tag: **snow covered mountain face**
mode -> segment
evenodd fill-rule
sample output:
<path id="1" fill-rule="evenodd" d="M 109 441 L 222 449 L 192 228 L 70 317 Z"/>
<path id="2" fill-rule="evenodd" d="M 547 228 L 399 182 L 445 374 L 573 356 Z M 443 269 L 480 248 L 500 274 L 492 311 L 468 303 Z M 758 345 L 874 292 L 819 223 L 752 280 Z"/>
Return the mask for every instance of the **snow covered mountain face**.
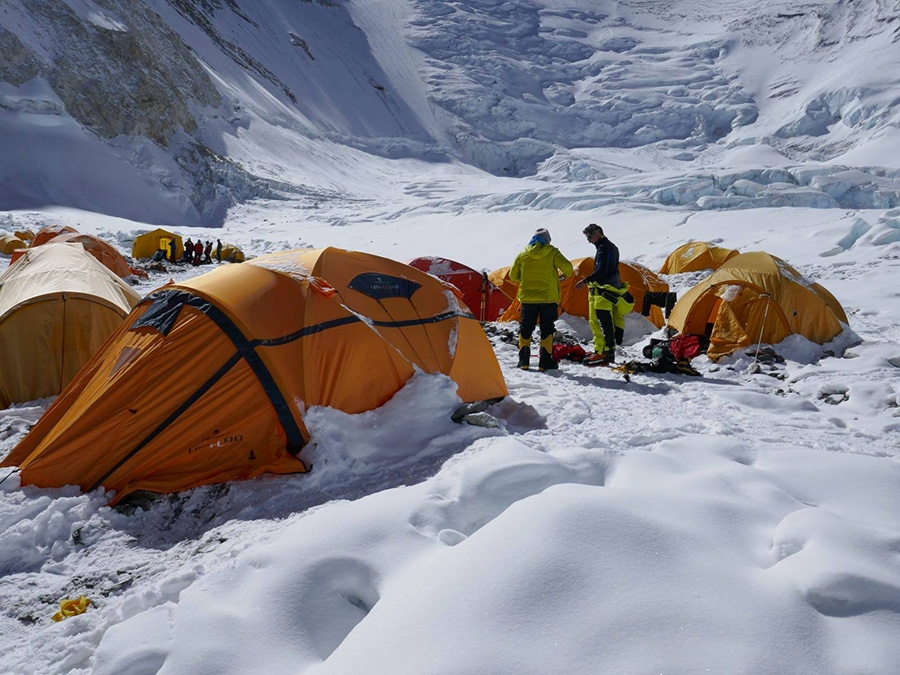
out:
<path id="1" fill-rule="evenodd" d="M 230 205 L 255 198 L 285 198 L 316 203 L 338 196 L 366 197 L 344 167 L 359 153 L 466 165 L 497 176 L 532 176 L 548 183 L 547 192 L 575 183 L 587 204 L 604 197 L 710 209 L 793 205 L 852 208 L 892 208 L 900 203 L 899 164 L 884 167 L 885 145 L 898 146 L 897 43 L 900 38 L 900 6 L 886 0 L 739 3 L 729 0 L 588 2 L 584 0 L 506 2 L 419 0 L 254 0 L 5 0 L 0 11 L 0 211 L 64 205 L 149 222 L 220 226 Z M 80 180 L 94 188 L 86 191 L 66 168 L 74 162 L 91 168 Z M 659 173 L 651 191 L 643 178 L 648 171 Z M 112 193 L 131 194 L 125 205 Z M 632 149 L 627 160 L 615 150 Z"/>

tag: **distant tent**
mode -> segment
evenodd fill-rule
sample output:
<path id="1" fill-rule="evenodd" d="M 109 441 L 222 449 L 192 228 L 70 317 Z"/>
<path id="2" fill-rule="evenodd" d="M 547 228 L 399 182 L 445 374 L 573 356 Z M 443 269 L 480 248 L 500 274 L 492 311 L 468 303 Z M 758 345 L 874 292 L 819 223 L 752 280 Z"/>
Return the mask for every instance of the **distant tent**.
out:
<path id="1" fill-rule="evenodd" d="M 481 321 L 496 321 L 512 303 L 512 299 L 508 296 L 489 279 L 486 273 L 479 272 L 460 263 L 442 257 L 421 257 L 410 261 L 409 265 L 432 275 L 455 286 L 460 291 L 463 300 L 473 314 Z"/>
<path id="2" fill-rule="evenodd" d="M 75 233 L 78 231 L 74 228 L 69 226 L 54 225 L 50 225 L 39 230 L 34 236 L 30 244 L 31 247 L 39 246 L 46 243 L 60 234 L 71 233 Z"/>
<path id="3" fill-rule="evenodd" d="M 45 244 L 74 243 L 82 245 L 84 249 L 108 269 L 121 278 L 129 276 L 136 273 L 117 249 L 107 242 L 93 235 L 77 233 L 59 234 Z M 11 264 L 15 262 L 25 251 L 21 250 L 12 256 Z"/>
<path id="4" fill-rule="evenodd" d="M 140 301 L 140 295 L 85 252 L 80 244 L 55 244 L 27 250 L 23 256 L 0 275 L 0 408 L 6 408 L 13 402 L 21 402 L 58 394 L 120 324 L 130 309 Z"/>
<path id="5" fill-rule="evenodd" d="M 28 244 L 33 241 L 35 237 L 35 233 L 30 230 L 18 230 L 14 233 L 17 238 Z"/>
<path id="6" fill-rule="evenodd" d="M 373 409 L 387 402 L 417 370 L 446 374 L 457 383 L 460 399 L 469 402 L 502 398 L 508 393 L 496 357 L 479 323 L 457 301 L 441 281 L 401 263 L 371 255 L 331 249 L 288 251 L 260 257 L 241 265 L 224 265 L 186 282 L 165 286 L 144 299 L 2 464 L 20 466 L 22 482 L 47 487 L 76 484 L 89 491 L 100 486 L 117 491 L 115 501 L 136 490 L 175 492 L 200 485 L 273 473 L 305 472 L 298 454 L 310 437 L 302 419 L 308 406 L 328 406 L 354 414 Z"/>
<path id="7" fill-rule="evenodd" d="M 572 260 L 575 275 L 561 283 L 561 310 L 574 316 L 588 318 L 588 290 L 584 285 L 579 289 L 575 288 L 576 283 L 592 273 L 594 268 L 593 256 Z M 629 291 L 635 299 L 635 312 L 640 313 L 642 308 L 645 294 L 649 292 L 660 293 L 668 293 L 669 285 L 649 269 L 635 262 L 629 261 L 619 261 L 619 272 L 621 280 L 629 285 Z M 651 306 L 648 318 L 658 329 L 666 324 L 662 310 L 659 306 Z"/>
<path id="8" fill-rule="evenodd" d="M 27 248 L 27 244 L 19 238 L 14 235 L 8 234 L 0 234 L 0 254 L 7 255 L 12 255 L 15 250 Z"/>
<path id="9" fill-rule="evenodd" d="M 509 273 L 510 267 L 506 266 L 488 273 L 488 279 L 513 301 L 509 308 L 497 319 L 500 321 L 506 321 L 517 320 L 519 311 L 517 298 L 518 288 L 518 284 L 509 279 Z"/>
<path id="10" fill-rule="evenodd" d="M 764 252 L 750 252 L 733 257 L 709 277 L 683 295 L 676 304 L 669 319 L 669 326 L 684 334 L 708 335 L 711 343 L 707 354 L 714 359 L 740 348 L 759 343 L 775 344 L 792 334 L 799 334 L 814 342 L 822 344 L 832 339 L 843 330 L 841 323 L 847 323 L 846 314 L 835 298 L 822 286 L 807 280 L 783 260 Z"/>
<path id="11" fill-rule="evenodd" d="M 233 244 L 223 242 L 221 254 L 222 261 L 234 263 L 244 262 L 245 258 L 244 254 L 240 248 Z M 215 247 L 213 247 L 213 251 L 215 251 Z"/>
<path id="12" fill-rule="evenodd" d="M 716 270 L 724 263 L 739 254 L 737 250 L 719 247 L 707 242 L 696 242 L 692 241 L 680 246 L 670 253 L 660 270 L 659 274 L 672 274 L 710 269 Z"/>
<path id="13" fill-rule="evenodd" d="M 561 282 L 560 287 L 561 296 L 559 308 L 561 312 L 587 319 L 589 315 L 588 300 L 588 292 L 587 287 L 575 288 L 576 283 L 592 273 L 594 266 L 593 256 L 571 260 L 575 271 L 573 276 Z M 635 312 L 641 313 L 645 294 L 649 292 L 666 293 L 669 289 L 669 285 L 647 268 L 637 263 L 629 261 L 620 261 L 619 270 L 622 281 L 629 284 L 629 290 L 635 298 Z M 648 318 L 658 328 L 666 324 L 661 307 L 652 306 Z M 520 312 L 520 303 L 516 299 L 500 320 L 505 321 L 517 320 Z"/>
<path id="14" fill-rule="evenodd" d="M 142 234 L 135 238 L 133 243 L 132 256 L 135 259 L 149 259 L 153 257 L 157 250 L 163 250 L 168 258 L 169 256 L 169 243 L 173 238 L 176 243 L 176 260 L 181 260 L 183 256 L 184 250 L 182 237 L 178 235 L 163 229 L 158 229 Z"/>

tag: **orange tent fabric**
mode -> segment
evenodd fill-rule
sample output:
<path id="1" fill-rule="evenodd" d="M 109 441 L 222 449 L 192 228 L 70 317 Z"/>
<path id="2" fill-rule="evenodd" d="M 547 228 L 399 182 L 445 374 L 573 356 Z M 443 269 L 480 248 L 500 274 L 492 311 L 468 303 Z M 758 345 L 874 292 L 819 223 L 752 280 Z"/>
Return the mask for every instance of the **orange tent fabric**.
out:
<path id="1" fill-rule="evenodd" d="M 15 236 L 27 244 L 33 241 L 35 237 L 35 233 L 30 230 L 18 230 L 14 232 Z"/>
<path id="2" fill-rule="evenodd" d="M 496 321 L 512 303 L 512 299 L 508 296 L 488 278 L 486 273 L 482 273 L 455 261 L 439 257 L 420 257 L 411 260 L 408 264 L 455 286 L 460 291 L 461 297 L 472 313 L 482 321 Z"/>
<path id="3" fill-rule="evenodd" d="M 590 274 L 595 266 L 593 256 L 571 260 L 575 271 L 572 277 L 561 282 L 560 287 L 561 292 L 560 311 L 587 319 L 589 315 L 588 290 L 585 286 L 575 288 L 576 283 Z M 669 285 L 649 269 L 637 263 L 629 261 L 620 261 L 619 271 L 622 281 L 629 284 L 629 290 L 635 299 L 635 312 L 641 313 L 644 296 L 647 292 L 668 292 Z M 520 303 L 514 299 L 512 306 L 501 316 L 500 321 L 511 321 L 518 320 L 520 311 Z M 648 318 L 658 329 L 666 324 L 661 308 L 653 306 Z"/>
<path id="4" fill-rule="evenodd" d="M 308 406 L 330 406 L 353 414 L 372 409 L 387 402 L 417 370 L 448 375 L 457 383 L 459 397 L 466 402 L 504 398 L 508 393 L 496 357 L 477 319 L 461 309 L 455 294 L 439 280 L 407 265 L 375 256 L 330 248 L 285 252 L 259 257 L 245 264 L 217 266 L 215 271 L 179 284 L 167 285 L 144 299 L 2 464 L 20 466 L 22 482 L 47 487 L 76 484 L 88 491 L 101 486 L 116 491 L 115 501 L 136 490 L 173 492 L 205 484 L 272 473 L 304 472 L 305 468 L 298 454 L 310 437 L 302 418 Z"/>
<path id="5" fill-rule="evenodd" d="M 76 233 L 77 230 L 69 226 L 51 225 L 40 229 L 35 235 L 30 245 L 32 247 L 36 247 L 46 243 L 60 234 L 71 233 Z"/>
<path id="6" fill-rule="evenodd" d="M 108 269 L 121 278 L 129 276 L 136 273 L 117 249 L 107 242 L 93 235 L 73 232 L 58 235 L 45 243 L 51 244 L 62 243 L 72 243 L 81 244 L 84 249 Z M 25 251 L 20 249 L 12 257 L 11 264 L 17 260 Z"/>
<path id="7" fill-rule="evenodd" d="M 669 318 L 669 326 L 684 334 L 709 335 L 710 345 L 707 355 L 714 359 L 740 348 L 759 343 L 776 344 L 792 334 L 799 334 L 814 342 L 822 344 L 832 339 L 842 331 L 848 320 L 843 309 L 831 293 L 818 284 L 808 280 L 783 260 L 764 252 L 750 252 L 733 257 L 709 277 L 683 295 L 676 304 Z"/>
<path id="8" fill-rule="evenodd" d="M 737 250 L 719 247 L 707 242 L 695 242 L 691 241 L 677 248 L 669 255 L 659 271 L 660 274 L 672 274 L 710 269 L 717 270 L 723 263 L 739 254 Z"/>

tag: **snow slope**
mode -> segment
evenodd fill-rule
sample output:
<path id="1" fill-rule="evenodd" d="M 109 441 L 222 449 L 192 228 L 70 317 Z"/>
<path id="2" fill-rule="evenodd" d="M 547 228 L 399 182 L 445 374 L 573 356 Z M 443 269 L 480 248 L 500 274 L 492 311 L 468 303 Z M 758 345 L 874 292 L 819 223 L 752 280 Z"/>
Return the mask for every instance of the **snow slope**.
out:
<path id="1" fill-rule="evenodd" d="M 0 87 L 0 232 L 62 223 L 103 236 L 127 253 L 136 234 L 167 222 L 186 237 L 232 241 L 252 255 L 296 247 L 342 246 L 403 260 L 437 254 L 483 270 L 508 265 L 539 226 L 569 258 L 591 255 L 581 229 L 598 221 L 627 258 L 657 269 L 672 249 L 693 238 L 777 255 L 832 292 L 848 311 L 849 327 L 823 347 L 795 337 L 773 347 L 785 362 L 764 360 L 754 374 L 754 349 L 718 361 L 693 360 L 702 377 L 617 373 L 564 362 L 556 373 L 516 370 L 515 324 L 497 327 L 492 338 L 511 396 L 489 409 L 497 428 L 453 424 L 455 386 L 444 377 L 418 375 L 384 407 L 357 416 L 322 408 L 308 411 L 313 472 L 204 487 L 128 509 L 109 509 L 106 494 L 21 487 L 14 473 L 0 483 L 0 672 L 21 674 L 474 673 L 895 673 L 900 659 L 900 378 L 900 202 L 897 188 L 895 91 L 897 10 L 885 2 L 668 2 L 356 2 L 149 3 L 198 58 L 223 99 L 221 108 L 192 107 L 197 131 L 175 134 L 172 147 L 209 147 L 218 170 L 193 185 L 172 152 L 138 135 L 105 140 L 76 121 L 42 76 Z M 11 32 L 34 7 L 66 7 L 101 34 L 138 20 L 110 2 L 13 0 L 0 11 L 0 26 Z M 44 399 L 0 410 L 0 457 L 9 452 L 50 404 Z M 637 359 L 653 327 L 632 315 L 620 359 Z M 206 270 L 169 266 L 136 284 L 141 293 Z M 81 595 L 93 600 L 84 615 L 51 622 L 60 600 Z M 565 315 L 557 328 L 587 341 L 586 321 Z M 680 294 L 706 273 L 669 276 Z"/>

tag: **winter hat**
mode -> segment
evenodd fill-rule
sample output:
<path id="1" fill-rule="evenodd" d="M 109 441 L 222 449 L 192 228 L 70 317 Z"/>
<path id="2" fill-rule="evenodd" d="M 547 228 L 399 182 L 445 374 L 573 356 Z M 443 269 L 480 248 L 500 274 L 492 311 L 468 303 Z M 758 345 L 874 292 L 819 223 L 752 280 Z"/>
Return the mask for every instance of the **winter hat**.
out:
<path id="1" fill-rule="evenodd" d="M 584 228 L 583 233 L 588 236 L 592 236 L 594 233 L 599 232 L 602 236 L 603 232 L 602 227 L 594 223 L 592 223 Z"/>
<path id="2" fill-rule="evenodd" d="M 549 231 L 545 228 L 538 228 L 534 234 L 534 238 L 539 238 L 543 240 L 542 243 L 547 244 L 551 243 L 551 237 Z"/>

